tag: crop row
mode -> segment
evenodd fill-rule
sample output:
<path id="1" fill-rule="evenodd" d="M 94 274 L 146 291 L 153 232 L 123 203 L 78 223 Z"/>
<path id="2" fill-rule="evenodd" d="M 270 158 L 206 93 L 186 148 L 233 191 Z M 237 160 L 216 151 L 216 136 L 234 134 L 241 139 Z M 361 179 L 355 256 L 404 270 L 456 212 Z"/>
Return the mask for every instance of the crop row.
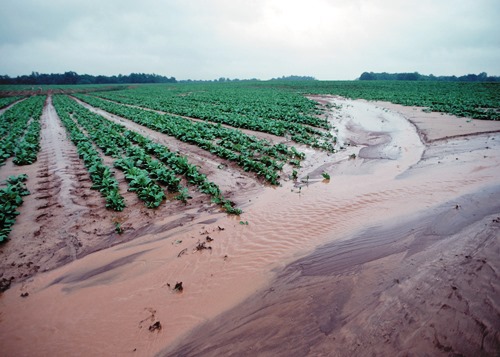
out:
<path id="1" fill-rule="evenodd" d="M 215 86 L 214 85 L 190 85 L 144 86 L 112 92 L 102 95 L 106 98 L 119 101 L 126 100 L 132 100 L 141 106 L 183 115 L 209 119 L 214 116 L 232 114 L 256 121 L 269 119 L 275 121 L 309 125 L 320 128 L 328 128 L 328 122 L 320 116 L 323 112 L 318 106 L 316 102 L 310 100 L 301 95 L 277 89 L 236 84 Z"/>
<path id="2" fill-rule="evenodd" d="M 92 188 L 99 191 L 106 201 L 106 207 L 118 211 L 122 211 L 125 206 L 124 198 L 119 192 L 118 187 L 118 183 L 113 173 L 108 166 L 104 165 L 103 161 L 98 152 L 94 147 L 91 140 L 81 131 L 72 119 L 65 105 L 63 96 L 54 96 L 53 101 L 57 113 L 61 121 L 69 134 L 71 141 L 75 144 L 78 153 L 88 171 L 93 184 Z"/>
<path id="3" fill-rule="evenodd" d="M 4 97 L 0 98 L 0 108 L 3 108 L 23 98 L 22 96 L 14 96 L 12 97 Z"/>
<path id="4" fill-rule="evenodd" d="M 300 156 L 297 150 L 284 144 L 279 144 L 273 145 L 269 141 L 259 139 L 253 136 L 247 135 L 238 130 L 225 128 L 220 125 L 202 122 L 196 122 L 177 116 L 155 113 L 150 111 L 119 104 L 89 96 L 85 96 L 77 95 L 77 97 L 92 105 L 119 115 L 121 114 L 127 118 L 136 116 L 143 117 L 145 121 L 154 122 L 161 122 L 169 125 L 169 135 L 177 134 L 179 139 L 182 141 L 195 144 L 202 138 L 209 141 L 220 140 L 216 143 L 230 143 L 235 151 L 245 151 L 259 156 L 262 154 L 273 157 L 278 160 L 285 161 Z"/>
<path id="5" fill-rule="evenodd" d="M 45 96 L 35 96 L 18 103 L 4 112 L 0 119 L 0 165 L 4 163 L 8 158 L 15 156 L 14 163 L 18 165 L 23 165 L 30 164 L 36 161 L 39 146 L 40 118 L 42 113 L 45 100 Z"/>
<path id="6" fill-rule="evenodd" d="M 211 195 L 213 201 L 224 207 L 228 213 L 242 213 L 239 209 L 235 208 L 233 203 L 223 197 L 218 186 L 208 180 L 206 176 L 200 173 L 195 165 L 190 165 L 186 157 L 173 153 L 164 146 L 153 142 L 141 135 L 89 111 L 67 97 L 58 98 L 59 106 L 64 105 L 66 112 L 70 112 L 72 116 L 86 131 L 95 144 L 106 154 L 115 158 L 114 166 L 123 171 L 130 187 L 130 191 L 135 191 L 149 208 L 157 207 L 165 197 L 163 190 L 156 182 L 167 187 L 169 192 L 179 194 L 175 197 L 184 202 L 190 197 L 187 188 L 180 186 L 181 179 L 175 175 L 185 176 L 188 183 L 198 186 L 201 192 Z"/>
<path id="7" fill-rule="evenodd" d="M 152 129 L 174 137 L 184 142 L 196 145 L 222 158 L 234 161 L 246 171 L 255 172 L 258 176 L 262 177 L 272 184 L 278 184 L 279 176 L 278 172 L 287 160 L 293 164 L 298 165 L 304 156 L 295 149 L 283 144 L 273 145 L 265 140 L 261 140 L 245 134 L 238 130 L 225 128 L 220 125 L 201 122 L 195 122 L 179 117 L 168 115 L 164 115 L 141 109 L 122 105 L 89 96 L 78 96 L 89 104 L 128 119 Z"/>
<path id="8" fill-rule="evenodd" d="M 23 204 L 23 196 L 29 195 L 30 193 L 27 189 L 24 182 L 27 180 L 28 176 L 24 174 L 23 175 L 9 177 L 6 182 L 6 187 L 0 188 L 0 243 L 6 241 L 11 231 L 11 228 L 14 224 L 18 213 L 17 208 Z"/>
<path id="9" fill-rule="evenodd" d="M 238 128 L 268 133 L 281 137 L 288 136 L 295 142 L 330 151 L 334 151 L 335 139 L 329 131 L 316 128 L 330 129 L 326 119 L 312 116 L 305 116 L 289 107 L 285 110 L 271 101 L 264 102 L 261 97 L 260 101 L 256 101 L 259 96 L 253 95 L 254 101 L 250 102 L 255 110 L 249 111 L 250 103 L 242 110 L 241 103 L 245 97 L 241 94 L 238 102 L 238 96 L 228 91 L 213 91 L 205 92 L 200 90 L 183 95 L 172 95 L 172 90 L 159 90 L 163 87 L 149 87 L 147 91 L 143 92 L 139 89 L 135 90 L 117 91 L 105 93 L 99 92 L 94 95 L 124 104 L 133 105 L 158 110 L 172 114 L 190 117 L 227 125 Z"/>
<path id="10" fill-rule="evenodd" d="M 65 110 L 70 112 L 73 119 L 84 129 L 91 140 L 102 150 L 104 154 L 114 157 L 116 160 L 114 166 L 122 170 L 129 185 L 129 191 L 136 193 L 140 200 L 142 200 L 148 208 L 156 208 L 162 203 L 166 196 L 160 185 L 155 182 L 161 180 L 148 170 L 147 163 L 141 159 L 141 153 L 133 150 L 135 147 L 127 139 L 122 136 L 124 129 L 120 130 L 115 129 L 112 123 L 99 116 L 94 114 L 83 108 L 67 97 L 62 98 L 65 105 Z M 130 163 L 128 165 L 119 165 L 120 160 Z M 172 192 L 178 192 L 178 187 L 171 185 L 176 189 Z M 161 179 L 170 178 L 166 176 Z M 118 159 L 125 156 L 123 159 Z"/>

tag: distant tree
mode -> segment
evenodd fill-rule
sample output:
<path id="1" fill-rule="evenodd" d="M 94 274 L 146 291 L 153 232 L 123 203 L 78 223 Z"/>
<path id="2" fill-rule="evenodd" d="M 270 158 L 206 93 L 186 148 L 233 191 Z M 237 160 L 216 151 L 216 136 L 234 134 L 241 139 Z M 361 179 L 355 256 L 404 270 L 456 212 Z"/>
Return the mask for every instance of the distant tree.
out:
<path id="1" fill-rule="evenodd" d="M 417 81 L 450 81 L 454 82 L 458 81 L 463 82 L 500 82 L 500 77 L 496 76 L 488 76 L 487 73 L 483 72 L 478 75 L 474 74 L 470 74 L 459 77 L 453 76 L 436 76 L 432 74 L 428 75 L 422 75 L 417 72 L 409 73 L 390 73 L 384 72 L 380 73 L 368 72 L 363 72 L 359 78 L 359 80 L 394 80 Z"/>
<path id="2" fill-rule="evenodd" d="M 376 78 L 375 74 L 372 72 L 363 72 L 360 77 L 359 80 L 375 80 Z"/>
<path id="3" fill-rule="evenodd" d="M 316 80 L 314 77 L 310 76 L 303 76 L 292 75 L 288 76 L 284 76 L 276 78 L 272 78 L 271 81 L 312 81 Z"/>
<path id="4" fill-rule="evenodd" d="M 167 77 L 154 74 L 139 74 L 133 73 L 128 76 L 119 75 L 117 76 L 107 76 L 101 75 L 95 76 L 86 74 L 80 75 L 73 71 L 69 71 L 62 74 L 41 74 L 37 72 L 33 72 L 29 75 L 24 75 L 11 78 L 6 75 L 0 76 L 0 84 L 21 84 L 52 85 L 75 84 L 105 84 L 128 83 L 175 83 L 178 81 L 173 77 Z"/>

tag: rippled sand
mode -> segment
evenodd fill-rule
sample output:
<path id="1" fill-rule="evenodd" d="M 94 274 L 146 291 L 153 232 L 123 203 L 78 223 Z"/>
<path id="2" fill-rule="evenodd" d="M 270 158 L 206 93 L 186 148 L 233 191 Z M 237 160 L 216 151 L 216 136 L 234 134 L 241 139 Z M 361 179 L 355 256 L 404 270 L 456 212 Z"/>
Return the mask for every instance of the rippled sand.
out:
<path id="1" fill-rule="evenodd" d="M 500 213 L 498 178 L 500 163 L 500 134 L 493 133 L 446 139 L 446 126 L 437 125 L 439 140 L 421 142 L 427 138 L 417 131 L 418 117 L 410 122 L 404 108 L 387 110 L 379 103 L 326 98 L 343 106 L 330 117 L 337 126 L 346 150 L 331 156 L 311 152 L 300 175 L 302 182 L 287 181 L 279 188 L 263 188 L 250 198 L 240 219 L 202 213 L 190 223 L 164 232 L 156 230 L 133 240 L 92 254 L 14 286 L 0 297 L 0 342 L 5 355 L 133 355 L 137 356 L 168 355 L 369 355 L 373 352 L 389 355 L 402 351 L 418 354 L 462 353 L 498 351 L 498 321 L 491 321 L 498 312 L 498 260 L 493 257 L 499 249 L 499 227 L 495 220 Z M 183 292 L 172 289 L 178 281 L 183 283 Z M 195 249 L 202 241 L 212 249 Z M 467 350 L 460 341 L 469 341 L 473 349 Z M 331 175 L 329 182 L 322 179 L 323 170 Z M 425 130 L 433 131 L 430 119 Z"/>

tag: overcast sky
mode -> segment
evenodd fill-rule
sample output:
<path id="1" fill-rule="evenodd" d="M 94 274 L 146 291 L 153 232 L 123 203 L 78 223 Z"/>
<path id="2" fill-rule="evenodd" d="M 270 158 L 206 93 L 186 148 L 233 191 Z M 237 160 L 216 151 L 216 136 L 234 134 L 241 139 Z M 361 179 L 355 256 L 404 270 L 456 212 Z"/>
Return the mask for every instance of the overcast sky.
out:
<path id="1" fill-rule="evenodd" d="M 500 0 L 206 0 L 2 0 L 0 4 L 0 74 L 15 76 L 36 71 L 42 73 L 61 73 L 68 71 L 98 75 L 128 74 L 132 72 L 155 73 L 179 79 L 252 78 L 267 79 L 284 75 L 307 75 L 322 79 L 356 79 L 363 71 L 386 72 L 418 72 L 422 74 L 451 75 L 486 72 L 490 75 L 500 75 Z"/>

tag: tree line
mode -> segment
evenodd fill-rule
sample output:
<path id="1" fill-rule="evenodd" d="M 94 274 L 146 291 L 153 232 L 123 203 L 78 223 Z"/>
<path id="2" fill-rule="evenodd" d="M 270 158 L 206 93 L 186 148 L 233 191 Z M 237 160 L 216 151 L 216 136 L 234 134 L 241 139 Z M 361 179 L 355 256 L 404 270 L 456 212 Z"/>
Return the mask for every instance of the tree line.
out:
<path id="1" fill-rule="evenodd" d="M 409 73 L 390 73 L 384 72 L 380 73 L 368 72 L 363 72 L 359 78 L 359 80 L 396 80 L 419 81 L 440 81 L 463 82 L 500 82 L 500 76 L 489 76 L 484 72 L 477 74 L 469 74 L 457 77 L 458 76 L 434 76 L 433 74 L 427 75 L 422 75 L 417 72 Z"/>
<path id="2" fill-rule="evenodd" d="M 0 84 L 6 84 L 10 85 L 14 84 L 33 85 L 68 85 L 91 84 L 114 84 L 137 83 L 177 83 L 176 77 L 168 77 L 155 74 L 136 73 L 132 73 L 128 75 L 114 75 L 112 76 L 81 74 L 71 71 L 69 71 L 62 74 L 48 74 L 33 72 L 29 75 L 23 75 L 11 78 L 7 75 L 0 75 Z"/>

